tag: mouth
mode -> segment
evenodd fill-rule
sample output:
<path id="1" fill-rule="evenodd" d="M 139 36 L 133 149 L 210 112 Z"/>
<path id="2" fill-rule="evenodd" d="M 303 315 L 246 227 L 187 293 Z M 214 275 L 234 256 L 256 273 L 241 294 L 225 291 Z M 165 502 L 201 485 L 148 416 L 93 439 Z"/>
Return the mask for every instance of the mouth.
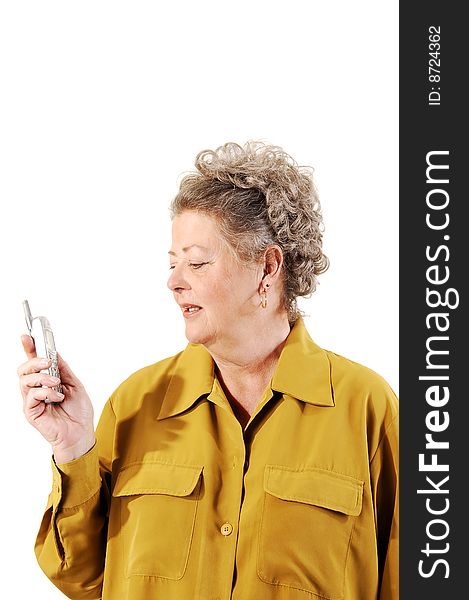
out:
<path id="1" fill-rule="evenodd" d="M 203 308 L 197 305 L 189 304 L 183 304 L 181 305 L 180 306 L 182 311 L 185 318 L 189 318 L 194 316 L 199 313 L 203 310 Z"/>

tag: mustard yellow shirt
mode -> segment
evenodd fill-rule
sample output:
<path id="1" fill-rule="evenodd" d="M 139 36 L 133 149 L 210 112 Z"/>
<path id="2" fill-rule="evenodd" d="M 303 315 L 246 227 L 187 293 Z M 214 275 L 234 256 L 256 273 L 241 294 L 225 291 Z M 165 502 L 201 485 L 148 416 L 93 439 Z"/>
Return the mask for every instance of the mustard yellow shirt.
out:
<path id="1" fill-rule="evenodd" d="M 134 600 L 393 600 L 398 598 L 397 509 L 397 398 L 382 377 L 363 366 L 315 345 L 300 317 L 288 336 L 271 382 L 243 431 L 214 373 L 214 362 L 204 346 L 189 344 L 181 353 L 139 370 L 120 385 L 107 402 L 98 423 L 96 445 L 84 456 L 64 465 L 53 464 L 53 488 L 34 547 L 41 569 L 64 594 L 73 599 Z"/>

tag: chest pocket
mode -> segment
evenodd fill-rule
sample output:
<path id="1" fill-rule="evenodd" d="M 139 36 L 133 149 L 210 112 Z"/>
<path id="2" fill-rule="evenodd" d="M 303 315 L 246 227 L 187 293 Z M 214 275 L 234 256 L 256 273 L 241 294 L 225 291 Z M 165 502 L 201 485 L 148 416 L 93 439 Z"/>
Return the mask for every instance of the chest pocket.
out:
<path id="1" fill-rule="evenodd" d="M 186 568 L 192 541 L 201 486 L 202 467 L 196 466 L 159 463 L 134 463 L 125 467 L 119 472 L 112 495 L 120 501 L 120 534 L 123 547 L 126 576 L 153 576 L 176 580 L 182 578 Z"/>
<path id="2" fill-rule="evenodd" d="M 265 469 L 264 484 L 264 501 L 260 523 L 257 568 L 258 576 L 267 583 L 292 587 L 332 600 L 343 599 L 345 573 L 348 551 L 355 523 L 362 509 L 363 482 L 357 479 L 322 469 L 295 470 L 282 466 L 267 465 Z"/>

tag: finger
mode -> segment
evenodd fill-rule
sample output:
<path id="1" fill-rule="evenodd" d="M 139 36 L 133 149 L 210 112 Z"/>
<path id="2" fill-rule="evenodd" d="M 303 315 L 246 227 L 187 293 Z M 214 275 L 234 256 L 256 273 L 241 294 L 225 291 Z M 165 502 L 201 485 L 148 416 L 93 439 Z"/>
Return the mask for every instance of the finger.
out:
<path id="1" fill-rule="evenodd" d="M 34 341 L 32 337 L 24 333 L 21 337 L 23 348 L 26 354 L 28 359 L 34 358 L 37 356 Z"/>
<path id="2" fill-rule="evenodd" d="M 49 387 L 43 387 L 39 388 L 31 388 L 28 393 L 25 397 L 24 402 L 24 413 L 35 408 L 42 402 L 47 403 L 61 403 L 64 399 L 64 395 Z"/>
<path id="3" fill-rule="evenodd" d="M 17 372 L 20 377 L 26 375 L 33 373 L 37 373 L 44 369 L 47 369 L 51 364 L 51 360 L 44 358 L 32 358 L 18 367 Z"/>
<path id="4" fill-rule="evenodd" d="M 35 387 L 39 387 L 43 386 L 54 387 L 60 383 L 60 379 L 56 377 L 52 376 L 47 373 L 35 373 L 22 376 L 20 382 L 20 386 L 24 395 L 28 392 L 30 388 Z"/>

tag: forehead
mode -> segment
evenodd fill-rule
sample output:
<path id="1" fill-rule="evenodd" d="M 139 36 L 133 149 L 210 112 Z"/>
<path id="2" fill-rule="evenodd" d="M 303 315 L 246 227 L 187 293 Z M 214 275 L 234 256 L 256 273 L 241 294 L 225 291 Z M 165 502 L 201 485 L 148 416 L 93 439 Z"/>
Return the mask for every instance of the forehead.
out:
<path id="1" fill-rule="evenodd" d="M 194 211 L 186 211 L 174 217 L 172 224 L 172 250 L 169 254 L 173 254 L 174 250 L 186 252 L 191 249 L 200 250 L 212 250 L 223 245 L 223 239 L 217 223 L 214 218 L 202 213 L 198 213 Z"/>

